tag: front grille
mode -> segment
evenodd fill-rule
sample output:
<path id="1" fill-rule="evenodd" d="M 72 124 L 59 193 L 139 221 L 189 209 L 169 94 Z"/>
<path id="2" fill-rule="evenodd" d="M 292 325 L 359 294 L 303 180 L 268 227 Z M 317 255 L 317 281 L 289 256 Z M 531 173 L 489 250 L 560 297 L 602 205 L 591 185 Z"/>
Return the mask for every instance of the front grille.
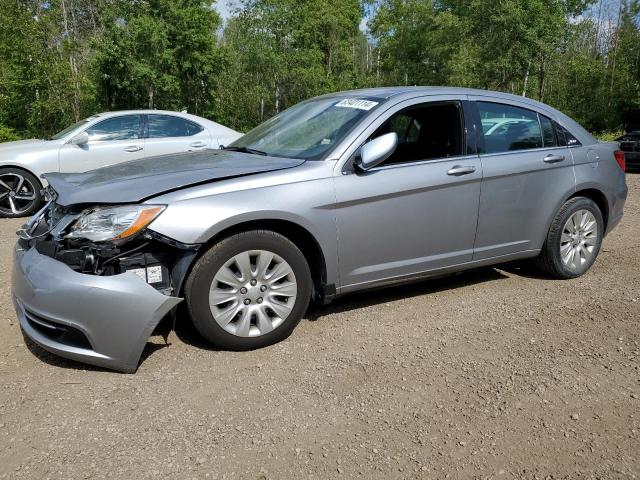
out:
<path id="1" fill-rule="evenodd" d="M 30 326 L 46 337 L 58 343 L 73 347 L 92 350 L 92 347 L 86 336 L 80 330 L 45 318 L 30 311 L 25 309 L 25 317 Z"/>

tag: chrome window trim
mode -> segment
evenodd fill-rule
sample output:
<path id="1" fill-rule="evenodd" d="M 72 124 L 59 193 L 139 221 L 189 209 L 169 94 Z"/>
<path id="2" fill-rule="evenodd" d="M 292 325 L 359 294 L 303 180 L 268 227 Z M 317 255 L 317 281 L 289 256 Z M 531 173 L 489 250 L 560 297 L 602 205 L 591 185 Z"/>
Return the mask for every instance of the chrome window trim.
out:
<path id="1" fill-rule="evenodd" d="M 461 155 L 449 157 L 441 157 L 430 159 L 411 161 L 399 163 L 394 163 L 386 165 L 381 165 L 367 170 L 367 172 L 372 172 L 397 168 L 407 167 L 414 166 L 422 166 L 430 164 L 438 164 L 447 162 L 453 160 L 477 160 L 479 155 L 473 154 L 464 154 L 466 155 Z"/>
<path id="2" fill-rule="evenodd" d="M 483 153 L 479 154 L 480 158 L 491 156 L 502 156 L 511 155 L 519 153 L 524 153 L 541 152 L 560 149 L 571 148 L 567 146 L 556 146 L 554 147 L 545 147 L 535 148 L 516 150 L 511 150 L 502 152 L 488 153 Z"/>

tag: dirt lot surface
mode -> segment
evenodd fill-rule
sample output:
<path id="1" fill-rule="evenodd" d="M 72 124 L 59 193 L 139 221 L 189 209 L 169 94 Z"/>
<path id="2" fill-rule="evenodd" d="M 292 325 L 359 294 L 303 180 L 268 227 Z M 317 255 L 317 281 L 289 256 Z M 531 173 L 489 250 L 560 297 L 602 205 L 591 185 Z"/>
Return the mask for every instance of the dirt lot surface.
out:
<path id="1" fill-rule="evenodd" d="M 630 194 L 623 222 L 606 240 L 596 266 L 584 277 L 571 281 L 553 281 L 514 266 L 484 270 L 341 299 L 327 307 L 313 307 L 289 340 L 275 346 L 246 354 L 208 350 L 188 325 L 179 326 L 164 348 L 162 339 L 153 337 L 137 374 L 128 375 L 90 368 L 49 355 L 23 339 L 10 300 L 11 251 L 19 221 L 0 220 L 0 479 L 123 478 L 244 478 L 251 479 L 348 478 L 638 478 L 640 470 L 640 175 L 629 176 Z"/>

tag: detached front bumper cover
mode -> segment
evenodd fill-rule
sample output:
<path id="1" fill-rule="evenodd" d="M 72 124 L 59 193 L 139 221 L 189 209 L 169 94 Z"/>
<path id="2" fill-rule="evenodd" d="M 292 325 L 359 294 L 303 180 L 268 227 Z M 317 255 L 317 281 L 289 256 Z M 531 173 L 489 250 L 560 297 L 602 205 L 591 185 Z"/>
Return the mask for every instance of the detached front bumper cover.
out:
<path id="1" fill-rule="evenodd" d="M 12 286 L 14 302 L 22 330 L 32 340 L 46 350 L 57 355 L 85 363 L 126 372 L 134 372 L 137 368 L 144 347 L 149 337 L 162 318 L 183 299 L 164 295 L 131 272 L 112 276 L 97 276 L 75 272 L 65 264 L 39 253 L 33 248 L 26 251 L 16 246 L 14 253 L 14 263 Z"/>

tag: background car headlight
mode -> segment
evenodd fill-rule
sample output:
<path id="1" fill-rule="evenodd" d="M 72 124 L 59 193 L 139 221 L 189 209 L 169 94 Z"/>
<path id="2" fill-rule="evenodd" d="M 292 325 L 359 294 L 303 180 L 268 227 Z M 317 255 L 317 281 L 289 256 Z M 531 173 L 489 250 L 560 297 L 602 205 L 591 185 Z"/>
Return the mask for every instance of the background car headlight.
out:
<path id="1" fill-rule="evenodd" d="M 157 205 L 129 205 L 116 207 L 101 207 L 87 211 L 80 216 L 72 226 L 70 232 L 66 237 L 72 239 L 85 239 L 96 242 L 112 240 L 121 240 L 136 234 L 152 222 L 166 207 Z"/>

